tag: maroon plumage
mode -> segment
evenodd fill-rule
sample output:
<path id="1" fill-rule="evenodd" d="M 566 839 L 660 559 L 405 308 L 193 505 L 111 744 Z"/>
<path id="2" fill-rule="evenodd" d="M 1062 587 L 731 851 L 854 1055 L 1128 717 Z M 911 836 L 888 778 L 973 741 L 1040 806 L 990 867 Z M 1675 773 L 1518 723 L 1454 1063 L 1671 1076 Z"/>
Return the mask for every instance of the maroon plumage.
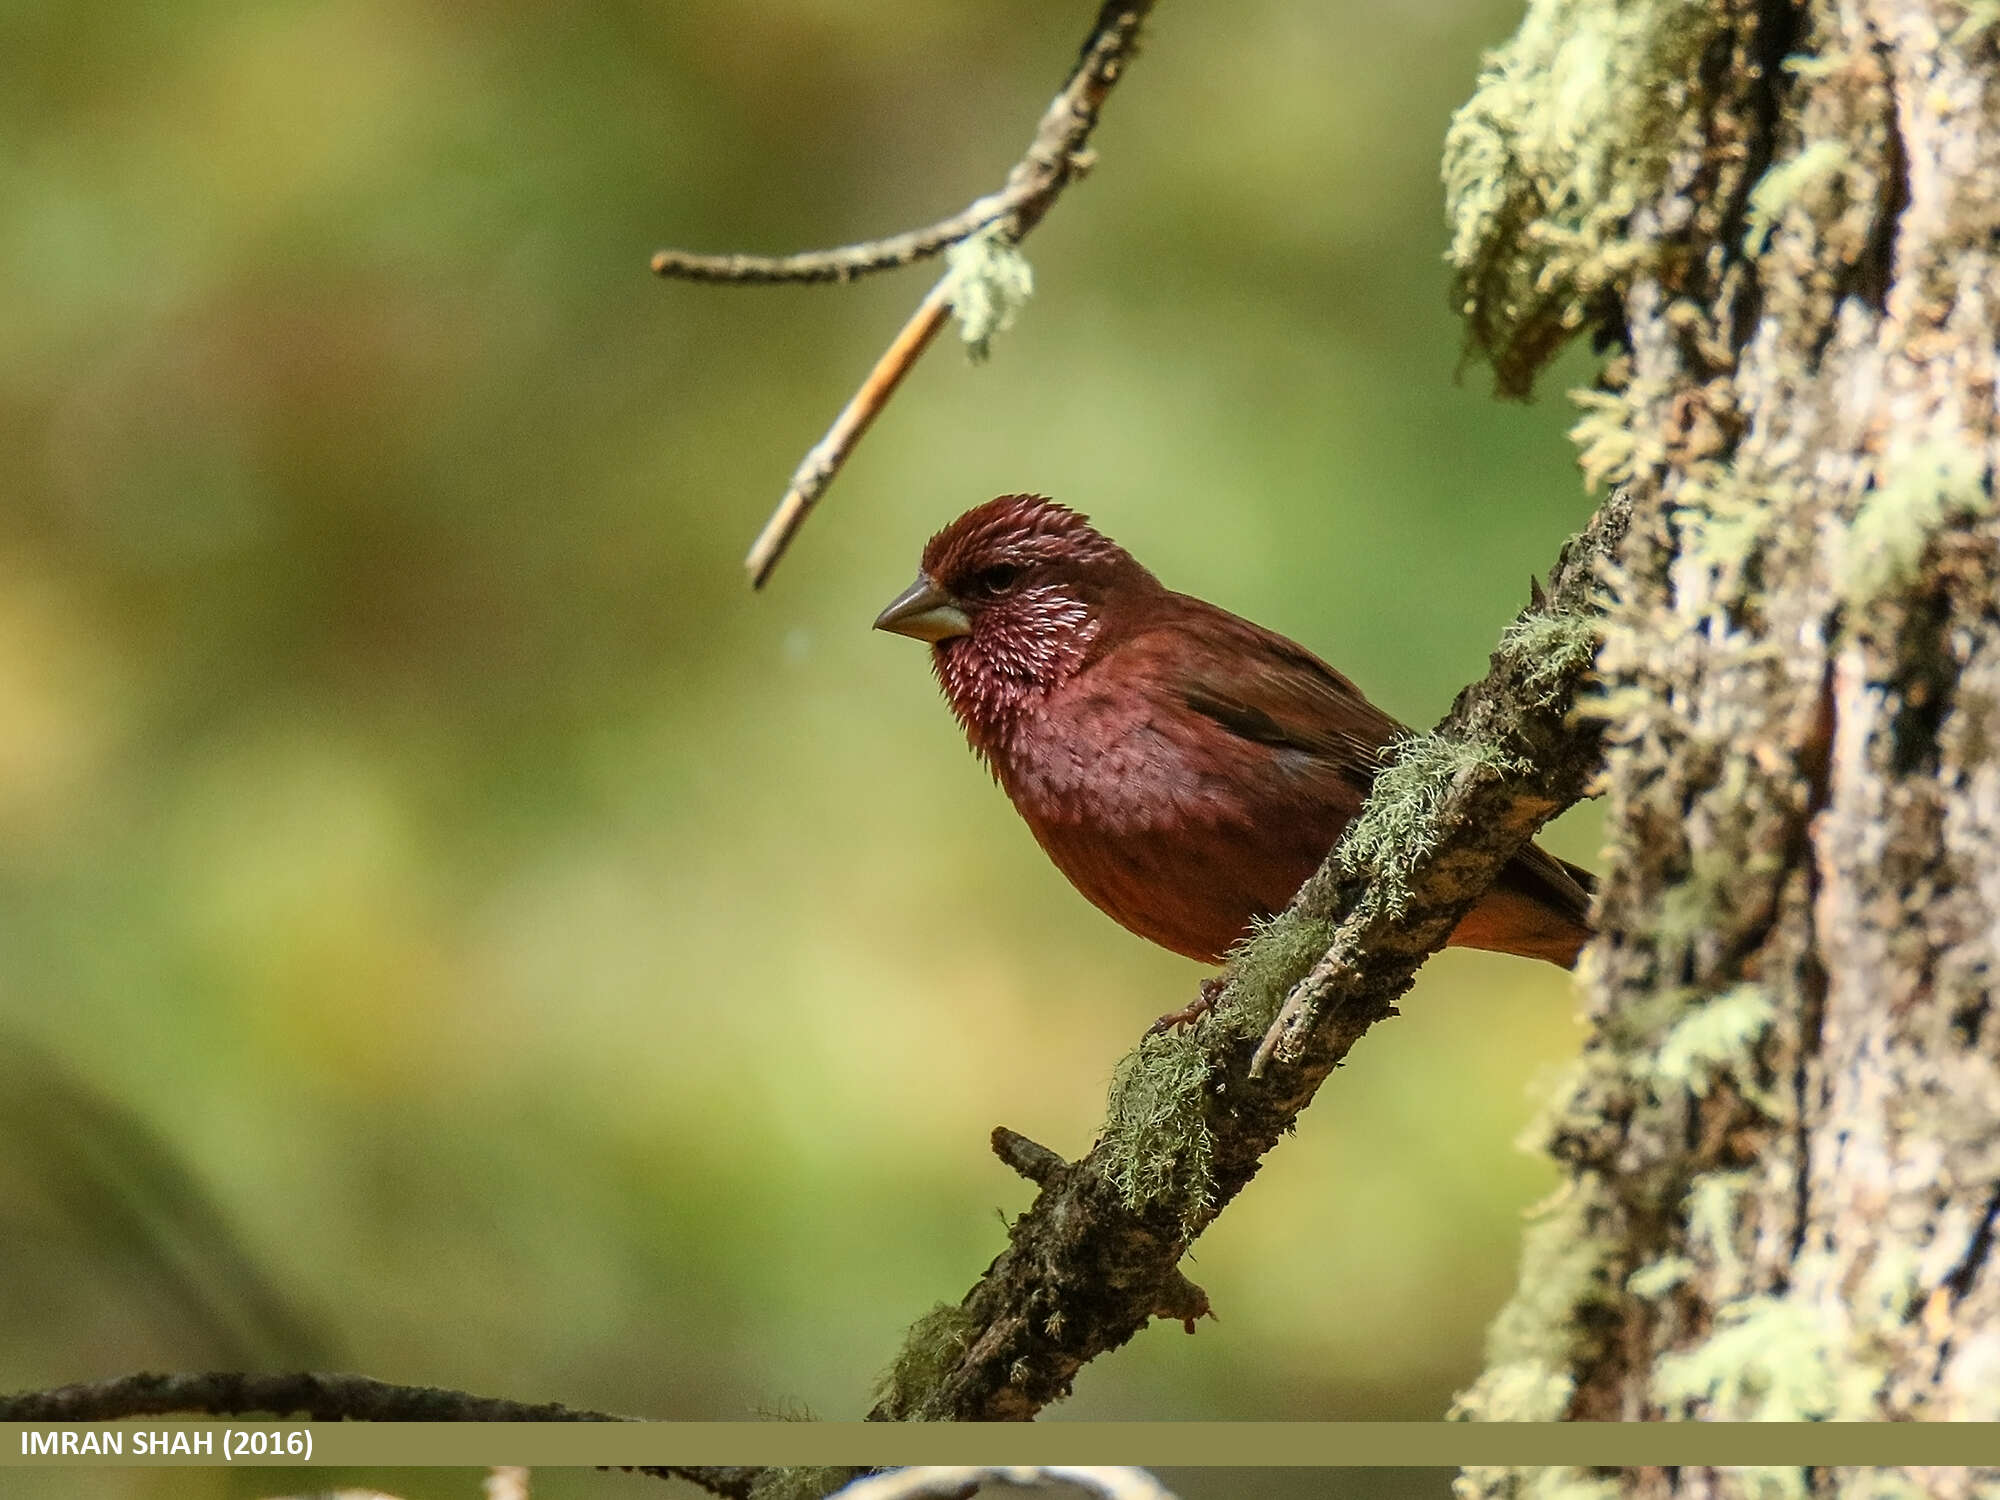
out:
<path id="1" fill-rule="evenodd" d="M 953 712 L 1047 855 L 1087 898 L 1130 931 L 1189 957 L 1214 963 L 1259 919 L 1281 910 L 1331 849 L 1366 797 L 1386 746 L 1405 730 L 1339 673 L 1293 642 L 1196 598 L 1171 591 L 1079 514 L 1039 496 L 1009 495 L 971 509 L 930 539 L 917 583 L 884 611 L 876 626 L 933 642 L 933 666 Z M 1530 845 L 1454 932 L 1451 942 L 1572 964 L 1588 933 L 1588 876 Z"/>

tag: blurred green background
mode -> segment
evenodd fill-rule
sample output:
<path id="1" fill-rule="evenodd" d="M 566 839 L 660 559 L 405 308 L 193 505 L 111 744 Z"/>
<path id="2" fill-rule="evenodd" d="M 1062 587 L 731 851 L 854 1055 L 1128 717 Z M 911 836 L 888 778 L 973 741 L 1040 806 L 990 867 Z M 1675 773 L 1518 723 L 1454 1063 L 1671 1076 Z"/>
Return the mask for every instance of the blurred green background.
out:
<path id="1" fill-rule="evenodd" d="M 612 0 L 594 5 L 406 0 L 0 4 L 0 1029 L 10 1056 L 0 1152 L 0 1387 L 38 1386 L 150 1367 L 328 1364 L 377 1376 L 670 1418 L 859 1414 L 909 1320 L 980 1273 L 1029 1191 L 986 1153 L 996 1122 L 1074 1155 L 1089 1145 L 1113 1062 L 1203 971 L 1124 934 L 1066 887 L 965 749 L 915 644 L 868 631 L 935 526 L 996 491 L 1038 489 L 1084 508 L 1164 578 L 1311 643 L 1413 723 L 1441 714 L 1587 508 L 1563 439 L 1564 403 L 1504 407 L 1458 364 L 1435 171 L 1445 122 L 1515 9 L 1502 3 L 1164 5 L 1096 140 L 1102 161 L 1028 244 L 1041 291 L 984 368 L 942 343 L 918 370 L 761 597 L 745 589 L 738 559 L 796 463 L 929 282 L 927 269 L 837 289 L 659 285 L 645 268 L 657 245 L 788 250 L 900 229 L 996 186 L 1071 59 L 1094 6 L 990 0 Z M 1525 960 L 1451 952 L 1357 1052 L 1189 1267 L 1221 1314 L 1194 1338 L 1162 1325 L 1085 1370 L 1060 1418 L 1435 1418 L 1476 1369 L 1484 1327 L 1510 1287 L 1520 1215 L 1554 1176 L 1515 1148 L 1536 1075 L 1575 1046 L 1566 977 Z M 1589 815 L 1550 843 L 1592 863 Z"/>

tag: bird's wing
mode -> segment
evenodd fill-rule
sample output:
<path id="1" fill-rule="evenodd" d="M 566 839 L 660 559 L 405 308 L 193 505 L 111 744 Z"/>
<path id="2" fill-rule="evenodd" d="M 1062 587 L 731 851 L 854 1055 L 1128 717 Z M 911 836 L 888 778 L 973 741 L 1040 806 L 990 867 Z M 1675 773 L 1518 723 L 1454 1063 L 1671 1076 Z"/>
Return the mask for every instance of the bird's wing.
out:
<path id="1" fill-rule="evenodd" d="M 1155 689 L 1176 695 L 1182 704 L 1246 741 L 1298 752 L 1337 771 L 1343 779 L 1365 793 L 1379 769 L 1382 749 L 1405 730 L 1400 723 L 1374 706 L 1349 679 L 1297 644 L 1239 617 L 1188 596 L 1173 596 L 1171 655 L 1163 654 Z"/>
<path id="2" fill-rule="evenodd" d="M 1550 854 L 1535 844 L 1529 843 L 1511 860 L 1502 877 L 1504 883 L 1561 912 L 1579 925 L 1588 928 L 1591 903 L 1596 887 L 1596 877 L 1588 871 Z"/>

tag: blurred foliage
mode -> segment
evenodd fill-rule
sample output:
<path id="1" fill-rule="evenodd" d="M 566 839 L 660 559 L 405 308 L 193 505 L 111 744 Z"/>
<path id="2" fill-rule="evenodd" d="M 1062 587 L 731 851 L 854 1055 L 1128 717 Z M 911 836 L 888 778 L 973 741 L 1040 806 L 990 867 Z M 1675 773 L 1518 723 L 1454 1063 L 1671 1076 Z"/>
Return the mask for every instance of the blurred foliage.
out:
<path id="1" fill-rule="evenodd" d="M 937 524 L 996 491 L 1038 489 L 1085 508 L 1165 578 L 1314 644 L 1412 723 L 1438 716 L 1584 515 L 1559 403 L 1503 407 L 1456 371 L 1436 173 L 1444 124 L 1513 9 L 1495 0 L 1167 7 L 1097 136 L 1102 162 L 1029 243 L 1040 294 L 982 369 L 943 344 L 911 381 L 761 597 L 745 590 L 737 561 L 785 478 L 927 283 L 923 271 L 832 290 L 656 285 L 645 264 L 657 244 L 784 250 L 904 228 L 997 185 L 1069 61 L 1092 8 L 978 0 L 610 0 L 597 5 L 413 0 L 0 3 L 0 474 L 0 1029 L 46 1056 L 47 1109 L 1 1148 L 0 1387 L 36 1386 L 145 1368 L 320 1359 L 380 1377 L 678 1418 L 857 1413 L 912 1317 L 971 1283 L 1029 1192 L 985 1150 L 997 1121 L 1072 1155 L 1088 1146 L 1114 1061 L 1201 973 L 1117 930 L 1065 886 L 966 752 L 915 647 L 867 630 Z M 1398 1021 L 1371 1035 L 1189 1267 L 1222 1314 L 1193 1338 L 1164 1325 L 1086 1370 L 1061 1417 L 1431 1418 L 1476 1369 L 1483 1328 L 1511 1282 L 1520 1213 L 1553 1179 L 1512 1147 L 1535 1072 L 1574 1046 L 1565 977 L 1521 960 L 1454 952 L 1433 963 Z M 91 1192 L 70 1192 L 61 1098 L 135 1145 Z M 199 1220 L 214 1254 L 137 1254 L 134 1222 L 168 1239 Z M 1589 862 L 1589 821 L 1553 842 Z"/>

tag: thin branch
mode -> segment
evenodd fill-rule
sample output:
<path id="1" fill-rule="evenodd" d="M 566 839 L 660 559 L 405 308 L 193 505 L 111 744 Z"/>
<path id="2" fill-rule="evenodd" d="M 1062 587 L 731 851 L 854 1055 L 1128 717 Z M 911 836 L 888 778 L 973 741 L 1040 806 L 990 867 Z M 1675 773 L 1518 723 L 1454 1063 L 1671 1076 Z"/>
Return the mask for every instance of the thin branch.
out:
<path id="1" fill-rule="evenodd" d="M 738 253 L 710 254 L 664 248 L 653 255 L 650 268 L 663 278 L 712 283 L 759 284 L 845 282 L 880 271 L 898 269 L 932 257 L 1019 210 L 1037 193 L 1050 191 L 1040 180 L 1010 177 L 1006 186 L 977 200 L 958 213 L 930 225 L 891 236 L 835 248 L 775 256 Z"/>
<path id="2" fill-rule="evenodd" d="M 1072 72 L 1039 121 L 1031 143 L 1000 189 L 982 196 L 957 213 L 932 224 L 895 235 L 836 248 L 776 256 L 735 253 L 712 254 L 664 248 L 652 257 L 651 270 L 667 279 L 746 284 L 844 282 L 875 272 L 901 268 L 932 256 L 1002 220 L 1014 219 L 1015 238 L 1029 229 L 1088 163 L 1083 152 L 1106 95 L 1135 49 L 1138 32 L 1155 0 L 1108 0 L 1102 6 Z"/>
<path id="3" fill-rule="evenodd" d="M 824 437 L 809 451 L 794 474 L 784 496 L 754 542 L 744 562 L 754 589 L 762 587 L 810 512 L 903 379 L 943 325 L 951 310 L 949 276 L 935 284 L 836 418 Z"/>
<path id="4" fill-rule="evenodd" d="M 622 1422 L 635 1419 L 547 1403 L 525 1403 L 439 1388 L 402 1386 L 346 1374 L 205 1372 L 201 1373 L 141 1373 L 108 1380 L 0 1396 L 0 1421 L 27 1422 L 104 1420 L 195 1411 L 218 1415 L 265 1413 L 281 1416 L 303 1415 L 315 1421 L 359 1420 L 380 1421 Z"/>
<path id="5" fill-rule="evenodd" d="M 848 281 L 858 275 L 910 265 L 990 229 L 1011 246 L 1032 231 L 1063 191 L 1089 168 L 1087 145 L 1105 100 L 1135 51 L 1140 31 L 1156 0 L 1104 0 L 1070 76 L 1045 111 L 1026 150 L 1001 187 L 946 220 L 888 238 L 834 249 L 777 257 L 660 250 L 651 266 L 661 276 L 702 281 L 740 283 Z M 905 375 L 932 340 L 951 309 L 953 275 L 947 274 L 926 296 L 824 436 L 806 456 L 744 562 L 753 587 L 762 588 L 794 536 Z"/>
<path id="6" fill-rule="evenodd" d="M 1496 746 L 1502 768 L 1457 777 L 1439 802 L 1435 843 L 1410 866 L 1398 913 L 1372 892 L 1371 870 L 1349 871 L 1337 850 L 1294 899 L 1292 912 L 1333 934 L 1301 985 L 1272 1065 L 1252 1076 L 1262 1022 L 1249 1030 L 1227 1024 L 1230 1000 L 1191 1036 L 1148 1041 L 1146 1048 L 1180 1047 L 1191 1112 L 1206 1140 L 1207 1178 L 1192 1200 L 1132 1203 L 1119 1186 L 1120 1164 L 1110 1130 L 1083 1160 L 1048 1167 L 1039 1196 L 1010 1229 L 1010 1243 L 956 1307 L 939 1310 L 920 1323 L 899 1367 L 916 1373 L 891 1383 L 870 1414 L 872 1420 L 1024 1420 L 1066 1394 L 1083 1363 L 1124 1343 L 1156 1316 L 1192 1321 L 1208 1309 L 1206 1297 L 1176 1269 L 1188 1246 L 1248 1182 L 1349 1049 L 1374 1022 L 1390 1014 L 1418 971 L 1542 823 L 1580 798 L 1600 759 L 1598 728 L 1567 713 L 1572 691 L 1588 662 L 1569 663 L 1552 679 L 1545 663 L 1502 648 L 1485 678 L 1467 687 L 1435 732 L 1449 740 Z M 1581 613 L 1592 608 L 1598 564 L 1623 540 L 1630 509 L 1614 495 L 1563 553 L 1552 576 L 1548 607 Z M 942 1369 L 911 1354 L 944 1346 Z"/>
<path id="7" fill-rule="evenodd" d="M 1059 1154 L 1004 1126 L 996 1126 L 991 1135 L 991 1147 L 998 1158 L 1022 1176 L 1040 1185 L 1047 1185 L 1067 1164 Z"/>

